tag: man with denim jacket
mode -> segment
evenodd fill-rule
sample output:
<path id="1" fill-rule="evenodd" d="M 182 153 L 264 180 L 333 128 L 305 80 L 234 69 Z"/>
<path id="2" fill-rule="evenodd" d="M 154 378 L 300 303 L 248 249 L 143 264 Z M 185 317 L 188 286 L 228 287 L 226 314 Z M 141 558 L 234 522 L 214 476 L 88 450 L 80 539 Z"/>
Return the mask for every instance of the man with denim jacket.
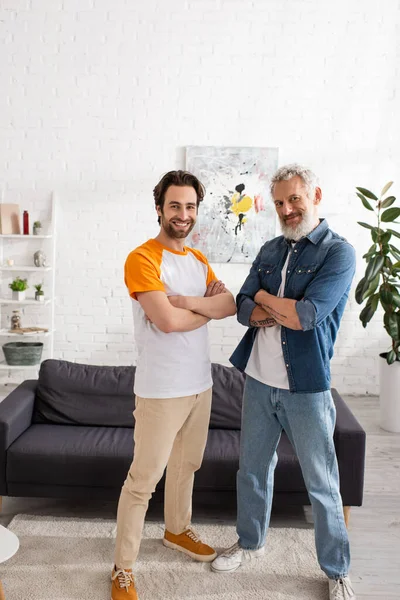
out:
<path id="1" fill-rule="evenodd" d="M 240 463 L 237 480 L 238 500 L 237 543 L 214 560 L 211 568 L 216 572 L 233 572 L 245 561 L 263 554 L 272 504 L 274 471 L 277 461 L 276 451 L 282 430 L 286 432 L 298 456 L 312 507 L 315 525 L 315 540 L 319 564 L 329 579 L 329 600 L 354 600 L 355 596 L 348 575 L 350 552 L 339 487 L 339 477 L 333 437 L 335 422 L 335 408 L 330 391 L 330 360 L 355 270 L 355 251 L 347 241 L 329 229 L 326 220 L 318 218 L 318 208 L 322 195 L 315 176 L 310 170 L 295 164 L 281 167 L 271 180 L 271 193 L 280 222 L 283 235 L 265 243 L 252 265 L 250 272 L 237 297 L 238 321 L 249 328 L 230 359 L 232 363 L 247 374 L 243 403 Z"/>

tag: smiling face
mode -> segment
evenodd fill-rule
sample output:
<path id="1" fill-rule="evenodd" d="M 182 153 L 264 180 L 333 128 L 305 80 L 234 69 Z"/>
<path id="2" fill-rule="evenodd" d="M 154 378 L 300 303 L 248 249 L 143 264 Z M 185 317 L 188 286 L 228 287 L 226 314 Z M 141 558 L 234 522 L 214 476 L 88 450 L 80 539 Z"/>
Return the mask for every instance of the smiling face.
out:
<path id="1" fill-rule="evenodd" d="M 273 190 L 273 199 L 280 222 L 283 235 L 287 238 L 297 241 L 308 234 L 319 224 L 318 213 L 318 206 L 322 197 L 321 189 L 317 186 L 311 195 L 301 177 L 297 175 L 288 180 L 282 180 L 275 183 Z"/>
<path id="2" fill-rule="evenodd" d="M 157 206 L 157 213 L 161 220 L 161 228 L 167 236 L 173 239 L 182 239 L 187 237 L 195 225 L 197 217 L 197 195 L 195 189 L 190 186 L 182 186 L 170 185 L 165 193 L 164 202 L 163 207 Z"/>

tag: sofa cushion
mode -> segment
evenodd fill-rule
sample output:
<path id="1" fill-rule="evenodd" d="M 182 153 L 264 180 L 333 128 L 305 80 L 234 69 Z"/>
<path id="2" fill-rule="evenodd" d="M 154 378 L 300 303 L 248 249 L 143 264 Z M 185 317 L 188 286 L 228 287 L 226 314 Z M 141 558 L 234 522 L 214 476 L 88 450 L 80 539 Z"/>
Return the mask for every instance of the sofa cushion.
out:
<path id="1" fill-rule="evenodd" d="M 210 429 L 220 429 L 241 430 L 241 421 L 242 399 L 245 379 L 245 375 L 234 367 L 229 367 L 219 364 L 214 363 L 212 367 L 213 390 L 212 407 L 210 425 Z"/>
<path id="2" fill-rule="evenodd" d="M 133 385 L 136 368 L 131 366 L 116 367 L 87 365 L 60 360 L 48 359 L 41 364 L 34 408 L 33 423 L 49 423 L 71 425 L 107 426 L 116 427 L 133 427 L 134 421 L 132 414 L 134 407 Z M 244 375 L 234 367 L 212 364 L 213 396 L 210 428 L 240 430 L 242 397 L 244 384 Z"/>
<path id="3" fill-rule="evenodd" d="M 48 359 L 41 364 L 34 408 L 33 423 L 46 423 L 122 427 L 133 427 L 134 421 L 132 414 L 134 407 L 133 387 L 135 367 L 129 366 L 97 366 L 73 363 L 67 361 Z"/>
<path id="4" fill-rule="evenodd" d="M 134 450 L 132 430 L 127 428 L 36 424 L 27 429 L 9 448 L 7 454 L 7 481 L 11 484 L 32 484 L 48 486 L 67 486 L 103 488 L 121 488 L 131 464 Z M 195 476 L 194 489 L 200 491 L 234 491 L 236 487 L 236 476 L 239 464 L 240 431 L 231 431 L 214 429 L 209 432 L 202 466 Z M 283 432 L 278 448 L 278 463 L 275 473 L 275 492 L 305 491 L 300 467 L 287 436 Z M 160 490 L 164 488 L 164 476 L 156 488 Z"/>
<path id="5" fill-rule="evenodd" d="M 127 428 L 78 426 L 46 424 L 35 424 L 25 431 L 9 448 L 7 454 L 7 480 L 12 483 L 32 483 L 46 485 L 101 487 L 120 487 L 125 479 L 131 463 L 133 454 L 133 430 Z"/>

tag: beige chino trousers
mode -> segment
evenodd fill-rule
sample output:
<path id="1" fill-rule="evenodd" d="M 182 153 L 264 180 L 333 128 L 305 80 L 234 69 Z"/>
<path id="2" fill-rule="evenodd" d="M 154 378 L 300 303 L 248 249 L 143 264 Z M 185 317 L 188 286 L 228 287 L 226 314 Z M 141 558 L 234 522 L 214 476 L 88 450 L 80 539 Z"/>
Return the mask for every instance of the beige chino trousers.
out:
<path id="1" fill-rule="evenodd" d="M 144 522 L 149 500 L 164 472 L 167 466 L 165 490 L 164 513 L 166 529 L 174 534 L 180 534 L 190 526 L 191 521 L 194 474 L 201 466 L 207 439 L 211 408 L 212 388 L 202 393 L 185 397 L 160 399 L 136 397 L 134 440 L 135 444 L 133 461 L 122 489 L 118 507 L 115 564 L 118 568 L 128 569 L 132 567 L 138 555 Z"/>

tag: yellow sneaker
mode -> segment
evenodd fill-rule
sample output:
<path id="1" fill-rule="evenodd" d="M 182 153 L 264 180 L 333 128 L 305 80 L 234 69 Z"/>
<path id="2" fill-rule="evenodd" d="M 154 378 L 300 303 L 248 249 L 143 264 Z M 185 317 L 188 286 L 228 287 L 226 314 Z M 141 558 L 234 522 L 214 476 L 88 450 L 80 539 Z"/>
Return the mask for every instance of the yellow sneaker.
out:
<path id="1" fill-rule="evenodd" d="M 134 578 L 131 569 L 116 569 L 115 566 L 111 577 L 112 583 L 111 596 L 111 600 L 138 600 L 138 596 L 135 589 Z"/>
<path id="2" fill-rule="evenodd" d="M 206 562 L 211 562 L 216 558 L 217 554 L 213 548 L 203 543 L 192 529 L 189 529 L 178 535 L 173 534 L 166 530 L 164 535 L 163 544 L 167 547 L 175 549 L 188 555 L 197 561 Z"/>

